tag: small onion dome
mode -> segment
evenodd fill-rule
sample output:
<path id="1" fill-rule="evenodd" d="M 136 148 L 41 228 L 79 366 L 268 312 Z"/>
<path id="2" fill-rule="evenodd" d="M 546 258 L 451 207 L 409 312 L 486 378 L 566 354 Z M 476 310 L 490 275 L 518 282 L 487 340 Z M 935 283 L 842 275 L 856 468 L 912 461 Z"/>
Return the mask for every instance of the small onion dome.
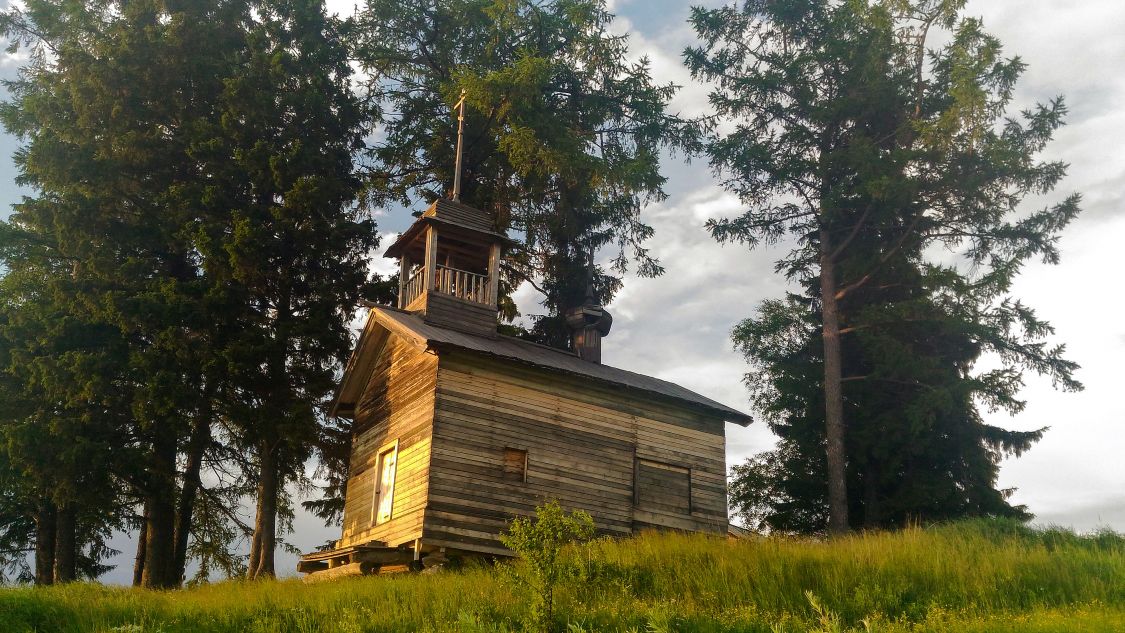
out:
<path id="1" fill-rule="evenodd" d="M 601 363 L 601 339 L 608 334 L 612 325 L 612 316 L 595 300 L 592 288 L 588 286 L 586 299 L 583 305 L 567 311 L 566 316 L 566 321 L 573 333 L 572 338 L 573 349 L 581 359 L 594 363 Z"/>
<path id="2" fill-rule="evenodd" d="M 593 327 L 600 336 L 606 336 L 610 331 L 613 320 L 611 315 L 603 306 L 592 300 L 589 300 L 581 306 L 567 311 L 566 320 L 569 327 L 574 330 L 581 330 Z"/>

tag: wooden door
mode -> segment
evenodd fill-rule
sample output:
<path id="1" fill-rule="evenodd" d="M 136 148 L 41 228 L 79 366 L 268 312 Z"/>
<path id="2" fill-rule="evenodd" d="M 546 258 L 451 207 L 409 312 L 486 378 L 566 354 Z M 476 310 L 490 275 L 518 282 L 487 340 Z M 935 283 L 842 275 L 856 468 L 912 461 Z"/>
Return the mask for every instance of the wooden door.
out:
<path id="1" fill-rule="evenodd" d="M 378 459 L 378 477 L 373 510 L 375 524 L 380 524 L 390 520 L 393 508 L 393 494 L 397 461 L 397 442 L 380 452 Z"/>

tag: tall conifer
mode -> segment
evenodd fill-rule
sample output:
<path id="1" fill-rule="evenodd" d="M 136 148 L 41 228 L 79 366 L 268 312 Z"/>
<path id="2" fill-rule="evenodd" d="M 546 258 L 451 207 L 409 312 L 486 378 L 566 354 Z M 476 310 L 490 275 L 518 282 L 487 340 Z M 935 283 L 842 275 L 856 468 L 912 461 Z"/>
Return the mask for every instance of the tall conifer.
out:
<path id="1" fill-rule="evenodd" d="M 365 254 L 375 245 L 374 223 L 355 212 L 351 155 L 359 146 L 359 109 L 348 88 L 347 58 L 319 1 L 185 3 L 143 0 L 59 5 L 35 1 L 4 14 L 2 26 L 10 41 L 28 45 L 32 54 L 2 112 L 5 125 L 26 140 L 17 160 L 23 181 L 37 192 L 19 205 L 2 233 L 4 312 L 1 318 L 5 378 L 28 406 L 5 414 L 4 429 L 14 433 L 30 420 L 57 433 L 41 433 L 32 443 L 76 465 L 106 463 L 116 502 L 143 507 L 135 579 L 148 587 L 174 587 L 183 577 L 196 507 L 215 508 L 216 494 L 201 488 L 203 455 L 223 440 L 250 457 L 215 474 L 250 478 L 259 509 L 252 533 L 251 576 L 272 575 L 278 513 L 288 507 L 287 483 L 300 479 L 334 374 L 349 344 L 345 323 L 366 284 Z M 61 491 L 80 489 L 73 480 L 43 482 L 56 527 L 55 561 L 67 576 L 71 559 L 58 557 L 58 545 L 75 540 L 58 526 L 80 525 L 82 514 Z M 228 543 L 233 534 L 206 516 L 207 533 Z M 208 553 L 228 568 L 231 557 Z M 43 471 L 72 472 L 56 465 Z"/>
<path id="2" fill-rule="evenodd" d="M 1057 262 L 1056 235 L 1079 211 L 1077 194 L 1036 212 L 1022 213 L 1017 207 L 1027 194 L 1050 192 L 1065 173 L 1065 165 L 1036 158 L 1066 113 L 1060 98 L 1021 114 L 1020 118 L 1004 118 L 1023 63 L 1001 57 L 1000 44 L 976 20 L 959 17 L 961 0 L 876 1 L 750 0 L 738 6 L 693 10 L 691 21 L 703 44 L 684 53 L 693 74 L 716 84 L 711 99 L 719 119 L 731 120 L 707 147 L 714 168 L 748 208 L 741 216 L 714 220 L 708 225 L 717 239 L 755 246 L 785 240 L 796 245 L 776 267 L 806 288 L 817 318 L 819 353 L 804 359 L 817 365 L 821 389 L 827 528 L 836 533 L 848 530 L 855 491 L 848 491 L 849 470 L 863 467 L 863 456 L 849 450 L 849 436 L 862 432 L 847 416 L 862 381 L 888 381 L 909 359 L 880 334 L 911 318 L 900 301 L 878 290 L 899 285 L 912 286 L 937 307 L 931 316 L 945 315 L 974 329 L 942 340 L 940 328 L 931 332 L 936 347 L 927 359 L 946 369 L 969 368 L 980 352 L 996 352 L 1005 364 L 1001 371 L 958 375 L 963 390 L 975 380 L 998 406 L 1019 406 L 1012 393 L 1021 367 L 1050 375 L 1066 388 L 1078 388 L 1070 375 L 1075 366 L 1042 341 L 1050 329 L 1019 303 L 1006 298 L 1013 276 L 1028 257 Z M 966 267 L 927 260 L 927 247 L 939 244 L 965 254 Z M 757 326 L 751 323 L 742 342 L 756 359 L 774 358 L 772 343 L 759 348 Z M 869 344 L 865 361 L 879 364 L 871 373 L 848 375 L 850 359 L 863 344 Z M 931 51 L 927 35 L 946 28 L 951 42 Z M 973 442 L 988 444 L 996 440 L 979 424 Z M 769 306 L 761 326 L 768 331 L 778 310 Z M 947 346 L 978 345 L 979 351 L 956 353 Z M 883 402 L 903 415 L 905 403 Z M 949 375 L 913 378 L 948 381 Z M 976 415 L 971 405 L 956 416 Z"/>

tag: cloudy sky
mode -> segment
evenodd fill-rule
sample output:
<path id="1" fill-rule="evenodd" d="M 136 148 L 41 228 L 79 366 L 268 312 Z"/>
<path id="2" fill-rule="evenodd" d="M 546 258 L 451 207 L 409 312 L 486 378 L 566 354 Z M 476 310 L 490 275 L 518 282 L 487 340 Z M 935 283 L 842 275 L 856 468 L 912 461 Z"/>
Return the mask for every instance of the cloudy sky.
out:
<path id="1" fill-rule="evenodd" d="M 971 0 L 965 13 L 982 17 L 1010 55 L 1020 55 L 1029 66 L 1015 94 L 1018 108 L 1062 94 L 1070 107 L 1069 121 L 1046 155 L 1070 163 L 1069 175 L 1054 194 L 1031 202 L 1040 207 L 1076 190 L 1084 195 L 1084 214 L 1064 233 L 1060 266 L 1028 265 L 1013 291 L 1057 328 L 1057 341 L 1067 343 L 1069 357 L 1083 366 L 1078 376 L 1087 388 L 1079 394 L 1054 392 L 1049 382 L 1029 377 L 1024 395 L 1030 403 L 1020 416 L 991 415 L 991 423 L 1018 429 L 1050 428 L 1044 439 L 1023 457 L 1003 464 L 1000 486 L 1017 488 L 1013 501 L 1028 505 L 1039 521 L 1087 530 L 1106 525 L 1125 531 L 1125 417 L 1119 363 L 1125 355 L 1125 295 L 1112 286 L 1125 232 L 1125 213 L 1120 212 L 1125 173 L 1125 45 L 1118 30 L 1125 24 L 1125 3 L 1109 0 L 1064 3 L 1057 0 Z M 740 204 L 718 187 L 705 164 L 668 160 L 664 165 L 669 199 L 644 211 L 656 234 L 649 245 L 668 271 L 658 279 L 630 279 L 610 308 L 615 318 L 613 331 L 604 343 L 604 360 L 608 364 L 674 381 L 738 409 L 750 411 L 740 380 L 747 366 L 732 349 L 728 332 L 738 320 L 753 314 L 759 302 L 783 293 L 786 284 L 772 271 L 772 262 L 785 252 L 784 246 L 752 252 L 737 246 L 718 246 L 702 228 L 706 219 L 738 213 Z M 679 52 L 694 41 L 687 19 L 688 3 L 671 0 L 616 0 L 616 30 L 629 33 L 634 55 L 648 55 L 658 79 L 684 85 L 673 107 L 686 115 L 706 112 L 706 88 L 693 84 L 680 63 Z M 773 438 L 763 424 L 728 428 L 728 463 L 771 447 Z M 0 215 L 20 195 L 9 158 L 17 143 L 5 135 L 0 144 Z M 340 534 L 311 517 L 300 517 L 290 541 L 306 550 Z M 412 220 L 405 210 L 379 216 L 385 244 Z M 535 292 L 526 287 L 517 296 L 526 311 L 534 311 Z M 105 580 L 122 582 L 129 579 L 127 553 L 120 568 Z M 351 12 L 353 0 L 328 1 L 336 11 Z M 279 555 L 279 570 L 293 569 L 293 558 Z M 128 552 L 132 544 L 121 538 L 116 546 Z M 9 77 L 13 69 L 10 59 L 0 69 Z"/>
<path id="2" fill-rule="evenodd" d="M 1069 175 L 1053 195 L 1028 202 L 1038 208 L 1077 190 L 1084 195 L 1084 214 L 1063 234 L 1061 265 L 1030 264 L 1013 291 L 1056 327 L 1058 341 L 1067 343 L 1069 357 L 1083 366 L 1078 376 L 1087 388 L 1079 394 L 1054 392 L 1049 381 L 1029 377 L 1024 395 L 1030 404 L 1019 416 L 990 415 L 991 423 L 1018 429 L 1050 428 L 1044 439 L 1023 457 L 1005 462 L 999 485 L 1018 488 L 1013 501 L 1028 505 L 1039 521 L 1089 529 L 1104 525 L 1125 529 L 1125 409 L 1121 396 L 1119 361 L 1125 353 L 1125 325 L 1113 318 L 1125 308 L 1125 299 L 1108 286 L 1125 230 L 1125 214 L 1120 212 L 1125 178 L 1125 156 L 1119 140 L 1125 133 L 1125 45 L 1118 31 L 1125 22 L 1125 3 L 1113 1 L 1066 3 L 1049 0 L 971 0 L 965 14 L 981 16 L 987 28 L 1000 38 L 1008 55 L 1019 55 L 1029 65 L 1016 93 L 1017 109 L 1063 94 L 1071 114 L 1046 155 L 1070 163 Z M 733 323 L 753 313 L 760 300 L 779 295 L 784 285 L 770 266 L 786 247 L 751 252 L 736 246 L 719 247 L 701 227 L 705 219 L 738 212 L 739 202 L 718 188 L 705 165 L 667 162 L 671 199 L 646 211 L 656 233 L 651 246 L 669 271 L 660 279 L 630 279 L 614 304 L 615 330 L 605 342 L 606 362 L 674 381 L 735 407 L 748 407 L 740 379 L 746 364 L 731 349 L 728 333 Z M 631 33 L 635 51 L 650 56 L 656 75 L 686 85 L 675 106 L 691 113 L 706 109 L 706 89 L 694 87 L 680 63 L 679 52 L 693 40 L 683 3 L 621 0 L 615 6 L 620 28 Z M 728 463 L 770 447 L 773 439 L 763 424 L 749 429 L 728 428 Z"/>

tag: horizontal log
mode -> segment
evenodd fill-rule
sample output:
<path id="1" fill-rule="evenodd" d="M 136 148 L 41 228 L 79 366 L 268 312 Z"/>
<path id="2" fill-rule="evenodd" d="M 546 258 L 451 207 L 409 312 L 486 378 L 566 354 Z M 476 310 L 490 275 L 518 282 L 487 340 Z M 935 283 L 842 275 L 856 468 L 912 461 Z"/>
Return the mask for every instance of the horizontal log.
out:
<path id="1" fill-rule="evenodd" d="M 303 580 L 307 583 L 321 582 L 335 580 L 343 578 L 361 576 L 371 574 L 377 570 L 377 566 L 369 563 L 351 563 L 335 567 L 311 572 L 304 576 Z"/>

